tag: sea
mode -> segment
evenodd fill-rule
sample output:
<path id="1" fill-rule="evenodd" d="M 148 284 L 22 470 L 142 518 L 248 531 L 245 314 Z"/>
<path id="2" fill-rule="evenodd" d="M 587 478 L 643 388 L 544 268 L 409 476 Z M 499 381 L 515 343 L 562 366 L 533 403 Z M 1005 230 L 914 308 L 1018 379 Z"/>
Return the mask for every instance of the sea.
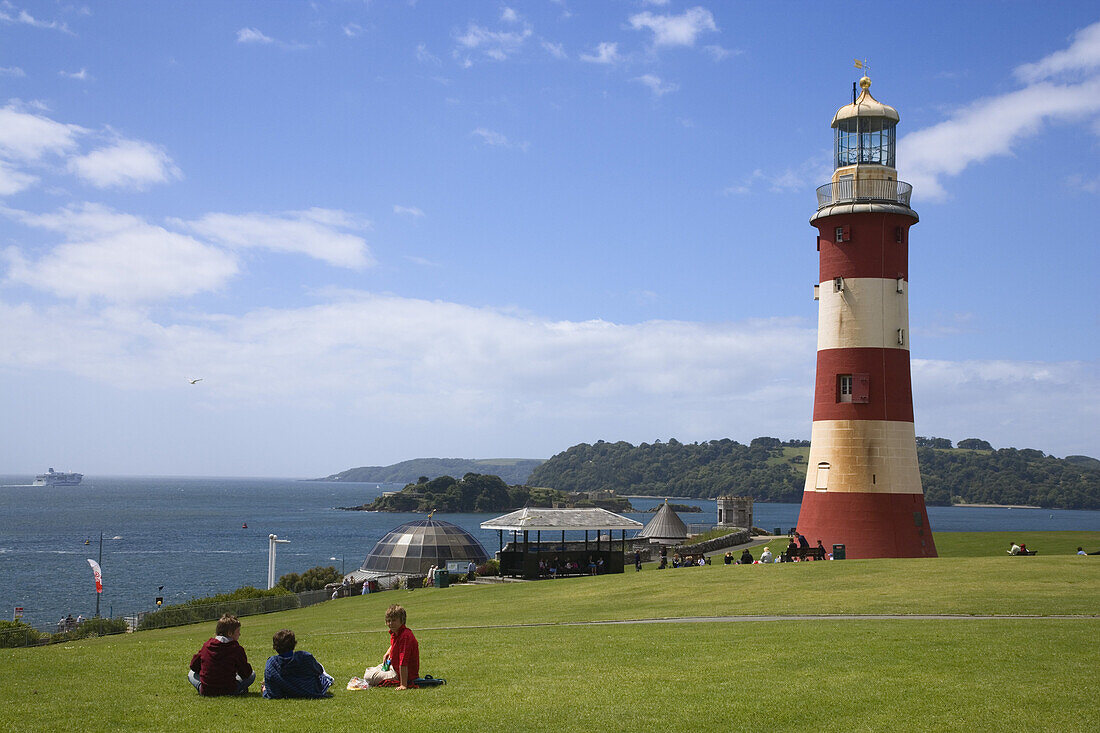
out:
<path id="1" fill-rule="evenodd" d="M 0 475 L 0 618 L 12 619 L 20 607 L 23 621 L 48 631 L 66 614 L 94 616 L 97 600 L 93 574 L 87 559 L 97 560 L 102 568 L 103 590 L 98 599 L 101 616 L 124 616 L 154 609 L 157 596 L 168 604 L 230 591 L 245 585 L 266 587 L 270 533 L 290 542 L 276 546 L 276 576 L 329 565 L 347 573 L 359 567 L 374 544 L 398 525 L 425 518 L 420 514 L 344 511 L 337 507 L 362 505 L 401 485 L 256 478 L 87 477 L 78 487 L 31 487 L 32 476 Z M 1100 512 L 1017 508 L 927 507 L 933 531 L 983 531 L 1100 530 Z M 786 530 L 797 523 L 799 504 L 755 503 L 754 523 L 761 528 Z M 482 530 L 479 525 L 497 514 L 435 514 L 436 518 L 462 526 L 480 540 L 491 556 L 499 547 L 498 532 Z M 699 506 L 703 512 L 681 514 L 686 524 L 711 525 L 717 521 L 714 500 L 672 499 L 677 503 Z M 653 515 L 644 511 L 662 502 L 656 498 L 632 498 L 636 512 L 626 515 L 645 524 Z"/>

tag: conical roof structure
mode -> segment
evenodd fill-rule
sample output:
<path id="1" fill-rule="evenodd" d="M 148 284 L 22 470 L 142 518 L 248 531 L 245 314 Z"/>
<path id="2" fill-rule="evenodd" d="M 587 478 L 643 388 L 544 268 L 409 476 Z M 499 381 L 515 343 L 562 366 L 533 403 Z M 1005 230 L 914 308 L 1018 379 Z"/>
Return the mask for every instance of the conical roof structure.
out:
<path id="1" fill-rule="evenodd" d="M 637 535 L 639 539 L 645 538 L 654 541 L 678 541 L 686 539 L 689 535 L 688 528 L 666 501 L 660 508 L 655 515 Z"/>

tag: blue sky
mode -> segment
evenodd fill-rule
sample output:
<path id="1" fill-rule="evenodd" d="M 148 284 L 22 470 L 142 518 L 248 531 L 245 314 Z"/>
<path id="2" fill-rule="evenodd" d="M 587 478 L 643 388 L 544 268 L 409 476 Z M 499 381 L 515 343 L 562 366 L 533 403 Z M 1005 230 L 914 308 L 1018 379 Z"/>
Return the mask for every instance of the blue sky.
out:
<path id="1" fill-rule="evenodd" d="M 919 224 L 910 232 L 910 316 L 917 433 L 1100 457 L 1100 309 L 1096 304 L 1100 194 L 1100 13 L 1094 3 L 847 3 L 557 2 L 70 3 L 0 1 L 0 473 L 42 471 L 48 465 L 91 473 L 308 476 L 420 456 L 547 457 L 578 442 L 810 436 L 816 342 L 814 192 L 831 174 L 831 117 L 850 98 L 854 58 L 869 59 L 873 95 L 900 110 L 898 176 L 914 185 Z"/>

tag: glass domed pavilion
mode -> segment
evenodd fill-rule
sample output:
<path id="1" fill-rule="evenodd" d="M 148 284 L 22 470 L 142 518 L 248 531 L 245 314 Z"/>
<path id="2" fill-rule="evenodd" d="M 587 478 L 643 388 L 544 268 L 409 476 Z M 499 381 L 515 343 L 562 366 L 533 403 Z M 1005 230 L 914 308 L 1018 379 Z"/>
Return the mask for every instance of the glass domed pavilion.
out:
<path id="1" fill-rule="evenodd" d="M 454 524 L 429 518 L 406 523 L 390 531 L 371 549 L 360 569 L 349 575 L 356 581 L 390 575 L 416 576 L 426 574 L 431 566 L 442 566 L 449 561 L 459 561 L 483 564 L 489 560 L 487 552 L 478 540 L 466 530 Z"/>

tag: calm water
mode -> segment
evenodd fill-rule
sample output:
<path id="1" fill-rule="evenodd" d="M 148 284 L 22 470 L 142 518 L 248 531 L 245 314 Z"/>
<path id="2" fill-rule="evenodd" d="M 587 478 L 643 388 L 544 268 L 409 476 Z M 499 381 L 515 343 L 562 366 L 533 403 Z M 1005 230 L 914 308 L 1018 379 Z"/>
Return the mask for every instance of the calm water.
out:
<path id="1" fill-rule="evenodd" d="M 266 586 L 268 534 L 291 540 L 278 548 L 276 576 L 327 564 L 349 571 L 358 567 L 371 547 L 388 531 L 405 522 L 422 519 L 424 515 L 338 511 L 335 507 L 359 505 L 394 487 L 376 484 L 343 484 L 275 479 L 117 478 L 88 477 L 80 486 L 50 489 L 10 486 L 30 483 L 31 476 L 0 476 L 0 573 L 0 618 L 10 618 L 15 606 L 23 606 L 25 621 L 45 629 L 66 613 L 92 615 L 95 609 L 94 579 L 85 558 L 98 558 L 100 532 L 103 536 L 104 591 L 99 602 L 102 615 L 122 615 L 153 608 L 155 596 L 162 595 L 166 604 L 227 591 L 245 585 Z M 1100 512 L 1056 510 L 928 507 L 930 522 L 935 531 L 1054 530 L 1100 530 Z M 755 525 L 766 528 L 795 526 L 799 504 L 755 504 Z M 492 555 L 498 548 L 498 534 L 480 530 L 480 523 L 495 516 L 482 514 L 436 514 L 472 532 Z M 683 513 L 685 523 L 713 524 L 717 519 L 714 501 L 676 500 L 704 508 L 703 513 Z M 642 510 L 656 505 L 660 499 L 632 499 L 634 506 Z M 641 513 L 628 515 L 644 523 L 653 515 Z"/>

